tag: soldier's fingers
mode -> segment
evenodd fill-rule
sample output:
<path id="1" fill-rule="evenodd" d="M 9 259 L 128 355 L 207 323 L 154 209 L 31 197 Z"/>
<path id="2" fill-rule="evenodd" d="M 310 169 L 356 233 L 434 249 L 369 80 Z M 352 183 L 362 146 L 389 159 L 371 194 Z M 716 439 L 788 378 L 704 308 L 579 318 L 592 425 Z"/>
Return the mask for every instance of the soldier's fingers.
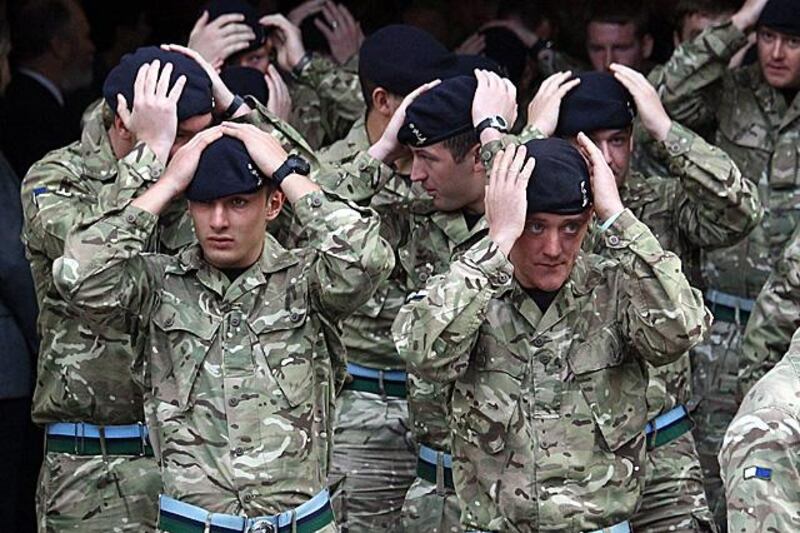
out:
<path id="1" fill-rule="evenodd" d="M 229 13 L 227 14 L 221 15 L 214 19 L 211 24 L 215 26 L 220 29 L 229 25 L 242 22 L 245 20 L 245 15 L 241 13 Z"/>
<path id="2" fill-rule="evenodd" d="M 228 57 L 233 54 L 237 52 L 245 49 L 249 47 L 249 41 L 237 40 L 224 44 L 222 51 L 223 57 Z M 217 69 L 217 64 L 213 66 Z M 222 62 L 224 63 L 224 59 Z"/>
<path id="3" fill-rule="evenodd" d="M 581 81 L 578 77 L 567 82 L 562 85 L 557 89 L 556 94 L 559 98 L 562 98 L 570 91 L 575 87 L 580 84 Z"/>
<path id="4" fill-rule="evenodd" d="M 500 164 L 499 164 L 505 154 L 505 150 L 499 150 L 495 156 L 494 161 L 491 167 L 490 174 L 490 184 L 497 181 L 499 172 Z"/>
<path id="5" fill-rule="evenodd" d="M 190 33 L 190 41 L 192 36 L 196 35 L 201 29 L 205 27 L 208 22 L 209 14 L 207 10 L 204 10 L 200 17 L 196 21 Z"/>
<path id="6" fill-rule="evenodd" d="M 604 161 L 603 156 L 599 149 L 584 132 L 579 132 L 577 139 L 580 148 L 589 161 L 592 168 L 600 161 Z"/>
<path id="7" fill-rule="evenodd" d="M 313 21 L 314 24 L 320 31 L 329 42 L 334 36 L 333 30 L 331 28 L 322 18 L 317 17 Z"/>
<path id="8" fill-rule="evenodd" d="M 145 81 L 149 67 L 149 64 L 145 63 L 146 64 L 141 65 L 137 72 L 137 75 L 134 82 L 134 95 L 138 96 L 143 95 L 144 91 Z"/>
<path id="9" fill-rule="evenodd" d="M 155 93 L 158 81 L 158 76 L 160 72 L 161 65 L 160 61 L 156 58 L 149 66 L 146 75 L 144 85 L 144 94 L 147 96 L 152 95 Z"/>
<path id="10" fill-rule="evenodd" d="M 157 84 L 156 91 L 156 95 L 161 96 L 166 96 L 169 92 L 169 84 L 172 72 L 173 72 L 173 65 L 171 62 L 167 62 L 161 70 Z"/>
<path id="11" fill-rule="evenodd" d="M 510 165 L 510 174 L 509 178 L 514 180 L 514 184 L 518 180 L 520 172 L 524 166 L 527 154 L 527 150 L 524 145 L 520 145 L 517 149 L 513 159 Z"/>
<path id="12" fill-rule="evenodd" d="M 499 181 L 498 186 L 505 186 L 507 181 L 509 180 L 510 168 L 516 152 L 516 146 L 512 144 L 507 146 L 503 156 L 501 159 L 496 159 L 498 167 L 498 179 Z"/>
<path id="13" fill-rule="evenodd" d="M 169 92 L 168 99 L 172 102 L 177 105 L 181 96 L 186 83 L 187 79 L 185 75 L 180 75 Z"/>
<path id="14" fill-rule="evenodd" d="M 116 111 L 121 120 L 127 129 L 130 127 L 130 120 L 131 114 L 129 110 L 127 101 L 124 95 L 120 94 L 117 94 L 117 107 Z"/>
<path id="15" fill-rule="evenodd" d="M 531 157 L 526 160 L 526 161 L 518 177 L 518 185 L 523 189 L 527 188 L 528 183 L 532 175 L 536 163 L 535 158 Z"/>
<path id="16" fill-rule="evenodd" d="M 340 15 L 340 19 L 350 31 L 355 31 L 357 23 L 350 10 L 343 4 L 339 4 L 337 7 Z"/>
<path id="17" fill-rule="evenodd" d="M 517 89 L 513 82 L 506 78 L 503 78 L 503 82 L 505 86 L 507 93 L 512 98 L 510 99 L 516 100 Z"/>
<path id="18" fill-rule="evenodd" d="M 234 36 L 240 36 L 240 38 L 247 38 L 251 40 L 255 38 L 255 34 L 252 29 L 246 24 L 236 23 L 234 24 L 230 24 L 221 29 L 220 33 L 220 37 L 223 38 Z"/>

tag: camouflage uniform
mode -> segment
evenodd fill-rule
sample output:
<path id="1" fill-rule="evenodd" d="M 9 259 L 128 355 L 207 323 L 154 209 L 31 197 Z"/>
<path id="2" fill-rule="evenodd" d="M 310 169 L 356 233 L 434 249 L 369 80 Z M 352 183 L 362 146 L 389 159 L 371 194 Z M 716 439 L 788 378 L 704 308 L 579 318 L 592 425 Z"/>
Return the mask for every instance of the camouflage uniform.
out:
<path id="1" fill-rule="evenodd" d="M 292 113 L 288 122 L 297 129 L 314 149 L 319 149 L 345 137 L 354 122 L 364 116 L 366 109 L 361 92 L 357 71 L 337 65 L 330 59 L 318 54 L 313 54 L 311 59 L 289 83 L 289 88 L 292 99 Z"/>
<path id="2" fill-rule="evenodd" d="M 225 274 L 204 262 L 199 244 L 189 247 L 176 256 L 145 253 L 156 226 L 156 216 L 132 206 L 112 211 L 89 226 L 80 227 L 69 236 L 64 256 L 54 263 L 54 278 L 59 292 L 88 319 L 105 325 L 135 325 L 148 348 L 130 359 L 145 367 L 144 385 L 150 392 L 146 400 L 158 418 L 152 430 L 158 434 L 161 451 L 161 469 L 165 494 L 182 502 L 204 508 L 208 512 L 251 516 L 277 514 L 302 504 L 325 489 L 325 474 L 330 450 L 333 396 L 344 377 L 344 356 L 336 323 L 368 298 L 369 294 L 394 266 L 391 251 L 378 234 L 378 219 L 371 210 L 358 210 L 322 192 L 313 192 L 294 203 L 295 213 L 308 232 L 308 248 L 288 251 L 268 235 L 260 260 L 231 283 Z M 328 520 L 309 530 L 336 531 L 336 527 Z M 165 525 L 167 518 L 162 510 L 159 527 L 173 531 Z"/>
<path id="3" fill-rule="evenodd" d="M 369 531 L 390 531 L 397 528 L 405 495 L 415 475 L 416 454 L 409 430 L 405 380 L 397 383 L 397 390 L 374 391 L 365 389 L 366 383 L 351 376 L 336 401 L 333 450 L 329 483 L 334 490 L 333 501 L 340 524 L 352 532 Z M 405 374 L 405 363 L 397 356 L 391 336 L 391 325 L 406 296 L 404 278 L 398 265 L 388 280 L 381 285 L 365 304 L 343 321 L 343 341 L 348 354 L 348 363 L 379 372 Z M 396 250 L 406 235 L 405 224 L 410 204 L 420 194 L 414 194 L 408 178 L 394 173 L 388 180 L 366 176 L 361 182 L 376 185 L 347 190 L 345 181 L 330 182 L 331 174 L 320 175 L 320 184 L 360 203 L 367 203 L 381 216 L 381 235 Z M 370 146 L 364 122 L 362 118 L 354 124 L 346 138 L 321 151 L 320 158 L 323 163 L 339 165 L 351 163 L 360 158 L 368 163 L 360 166 L 359 172 L 373 173 L 375 162 L 367 160 L 363 154 Z M 370 380 L 370 384 L 380 386 L 379 380 Z"/>
<path id="4" fill-rule="evenodd" d="M 754 185 L 742 177 L 736 166 L 724 152 L 708 144 L 700 137 L 674 122 L 666 140 L 655 145 L 659 160 L 665 162 L 673 177 L 646 177 L 637 173 L 631 174 L 619 191 L 624 204 L 651 229 L 663 248 L 676 254 L 681 260 L 684 273 L 694 286 L 701 286 L 701 251 L 730 245 L 745 237 L 760 220 L 761 211 Z M 685 432 L 662 444 L 656 432 L 647 455 L 646 483 L 642 504 L 632 522 L 636 531 L 705 531 L 714 529 L 712 517 L 706 501 L 703 484 L 703 475 L 688 421 L 684 424 Z M 690 359 L 687 352 L 674 363 L 658 367 L 648 366 L 648 418 L 652 420 L 677 408 L 689 405 L 692 396 Z M 598 253 L 605 253 L 602 242 L 594 249 Z"/>
<path id="5" fill-rule="evenodd" d="M 780 361 L 788 349 L 793 334 L 800 325 L 800 227 L 796 231 L 778 263 L 758 297 L 745 330 L 739 367 L 739 379 L 740 395 L 744 395 L 772 368 Z"/>
<path id="6" fill-rule="evenodd" d="M 35 281 L 40 310 L 39 331 L 42 340 L 38 364 L 38 377 L 33 403 L 33 418 L 36 423 L 82 422 L 105 426 L 143 423 L 142 392 L 132 379 L 131 372 L 140 373 L 140 368 L 130 368 L 130 361 L 144 349 L 143 340 L 127 329 L 118 330 L 85 324 L 66 304 L 53 285 L 52 262 L 62 255 L 66 236 L 73 227 L 104 212 L 110 201 L 120 202 L 134 197 L 157 179 L 164 167 L 149 149 L 142 144 L 119 162 L 112 150 L 107 131 L 113 121 L 112 111 L 101 102 L 92 106 L 85 116 L 85 125 L 80 142 L 52 152 L 32 167 L 22 184 L 22 200 L 25 217 L 23 236 Z M 152 457 L 93 452 L 79 439 L 73 439 L 72 452 L 52 451 L 45 455 L 37 497 L 37 509 L 40 531 L 151 531 L 155 528 L 158 496 L 161 486 L 157 463 Z M 193 230 L 184 205 L 177 203 L 161 216 L 157 233 L 148 243 L 148 250 L 173 253 L 194 241 Z M 287 148 L 304 143 L 294 130 L 279 123 L 262 109 L 247 116 L 248 120 L 273 133 Z M 309 153 L 301 147 L 296 152 Z"/>
<path id="7" fill-rule="evenodd" d="M 610 258 L 580 254 L 569 279 L 544 315 L 524 290 L 514 282 L 512 265 L 486 236 L 478 240 L 442 275 L 429 280 L 424 293 L 402 308 L 393 329 L 399 354 L 427 379 L 453 385 L 450 410 L 455 483 L 462 506 L 462 523 L 466 528 L 496 531 L 584 531 L 607 527 L 631 518 L 643 491 L 644 427 L 647 420 L 645 358 L 655 366 L 672 362 L 701 338 L 709 321 L 700 293 L 690 287 L 675 256 L 663 250 L 647 228 L 626 209 L 605 234 Z"/>
<path id="8" fill-rule="evenodd" d="M 797 494 L 800 483 L 800 334 L 794 334 L 788 354 L 748 392 L 736 416 L 726 432 L 719 458 L 726 494 L 729 532 L 773 531 L 778 532 L 800 531 L 800 499 Z"/>
<path id="9" fill-rule="evenodd" d="M 708 29 L 696 38 L 678 48 L 665 69 L 662 99 L 667 110 L 673 118 L 696 130 L 716 125 L 715 143 L 733 159 L 744 175 L 751 177 L 758 187 L 765 214 L 763 220 L 747 239 L 735 246 L 708 253 L 704 267 L 709 305 L 716 318 L 709 342 L 693 351 L 694 387 L 700 402 L 695 413 L 698 447 L 706 476 L 709 501 L 719 521 L 724 521 L 724 504 L 716 457 L 726 428 L 736 411 L 738 360 L 743 330 L 753 303 L 793 232 L 800 214 L 800 150 L 800 97 L 788 103 L 781 92 L 771 87 L 764 79 L 758 63 L 731 70 L 727 67 L 730 59 L 745 43 L 745 35 L 729 22 Z"/>

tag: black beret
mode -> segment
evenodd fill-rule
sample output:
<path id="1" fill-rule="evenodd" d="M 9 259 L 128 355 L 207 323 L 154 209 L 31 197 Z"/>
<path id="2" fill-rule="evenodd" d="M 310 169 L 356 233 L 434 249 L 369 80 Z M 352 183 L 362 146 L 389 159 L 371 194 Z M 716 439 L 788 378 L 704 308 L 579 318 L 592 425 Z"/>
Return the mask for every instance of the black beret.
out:
<path id="1" fill-rule="evenodd" d="M 225 85 L 235 94 L 252 96 L 263 105 L 267 104 L 269 94 L 267 85 L 263 74 L 260 70 L 249 67 L 239 66 L 231 66 L 223 69 L 220 76 Z"/>
<path id="2" fill-rule="evenodd" d="M 429 146 L 474 129 L 471 113 L 473 99 L 477 86 L 477 79 L 473 76 L 458 76 L 444 81 L 417 97 L 406 110 L 405 120 L 398 133 L 399 143 L 416 147 Z"/>
<path id="3" fill-rule="evenodd" d="M 577 76 L 582 81 L 566 95 L 561 103 L 556 131 L 556 135 L 567 137 L 573 136 L 582 131 L 586 133 L 603 129 L 623 129 L 631 124 L 636 114 L 636 110 L 632 95 L 611 73 L 603 72 L 585 72 Z"/>
<path id="4" fill-rule="evenodd" d="M 554 138 L 536 139 L 525 143 L 528 158 L 535 158 L 535 166 L 527 187 L 527 213 L 549 213 L 563 215 L 573 215 L 582 213 L 591 206 L 593 200 L 588 167 L 580 152 L 568 142 L 562 139 Z"/>
<path id="5" fill-rule="evenodd" d="M 460 76 L 473 76 L 475 69 L 485 70 L 490 71 L 502 76 L 505 76 L 504 70 L 496 61 L 488 57 L 480 55 L 464 54 L 453 54 L 454 58 L 451 62 L 446 63 L 439 76 L 440 80 Z"/>
<path id="6" fill-rule="evenodd" d="M 441 77 L 442 72 L 453 67 L 456 61 L 455 56 L 430 34 L 418 28 L 407 25 L 391 25 L 380 29 L 368 37 L 362 45 L 359 54 L 359 77 L 400 96 L 405 96 L 421 85 Z"/>
<path id="7" fill-rule="evenodd" d="M 167 63 L 172 63 L 173 69 L 170 80 L 170 88 L 181 75 L 186 76 L 186 82 L 177 106 L 178 121 L 182 121 L 191 117 L 211 112 L 213 108 L 213 101 L 211 80 L 201 66 L 193 59 L 180 53 L 167 51 L 157 47 L 142 47 L 131 53 L 124 55 L 118 65 L 112 69 L 106 78 L 103 87 L 103 97 L 108 104 L 116 113 L 117 107 L 117 95 L 121 94 L 125 97 L 129 110 L 133 110 L 134 102 L 134 83 L 140 66 L 158 59 L 163 67 Z"/>
<path id="8" fill-rule="evenodd" d="M 511 31 L 505 28 L 499 27 L 485 29 L 481 32 L 485 38 L 486 46 L 484 52 L 485 55 L 498 63 L 504 72 L 504 76 L 509 78 L 513 83 L 517 84 L 521 79 L 527 62 L 528 54 L 528 49 L 522 41 Z"/>
<path id="9" fill-rule="evenodd" d="M 248 48 L 236 53 L 241 54 L 253 51 L 261 47 L 266 42 L 266 34 L 265 29 L 259 22 L 260 17 L 252 5 L 244 0 L 211 0 L 205 8 L 209 14 L 209 21 L 212 21 L 220 16 L 228 14 L 242 14 L 245 18 L 243 22 L 251 28 L 256 36 Z"/>
<path id="10" fill-rule="evenodd" d="M 787 34 L 796 36 L 800 35 L 800 2 L 797 0 L 769 0 L 763 10 L 758 20 L 757 24 Z"/>
<path id="11" fill-rule="evenodd" d="M 268 178 L 262 173 L 250 156 L 243 142 L 232 137 L 223 136 L 206 147 L 201 155 L 192 181 L 186 191 L 185 195 L 188 200 L 204 202 L 237 194 L 248 194 L 258 191 L 266 183 Z"/>

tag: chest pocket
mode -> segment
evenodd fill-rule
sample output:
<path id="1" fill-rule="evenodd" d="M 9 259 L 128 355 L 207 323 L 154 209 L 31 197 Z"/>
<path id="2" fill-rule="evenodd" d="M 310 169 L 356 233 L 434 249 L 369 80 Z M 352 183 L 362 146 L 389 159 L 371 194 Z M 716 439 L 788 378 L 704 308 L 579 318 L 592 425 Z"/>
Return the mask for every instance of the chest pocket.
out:
<path id="1" fill-rule="evenodd" d="M 305 293 L 287 293 L 283 299 L 284 307 L 276 311 L 268 310 L 258 316 L 252 317 L 248 323 L 255 337 L 253 352 L 255 356 L 265 362 L 272 376 L 277 383 L 285 399 L 291 407 L 296 407 L 308 399 L 313 392 L 314 376 L 313 359 L 319 328 L 313 328 L 309 322 L 307 299 Z"/>
<path id="2" fill-rule="evenodd" d="M 219 320 L 208 314 L 197 312 L 187 313 L 185 309 L 180 310 L 172 306 L 161 306 L 152 318 L 154 326 L 153 337 L 153 352 L 150 357 L 152 363 L 150 368 L 153 396 L 158 399 L 176 405 L 183 410 L 189 409 L 191 392 L 201 368 L 213 343 L 220 324 Z"/>
<path id="3" fill-rule="evenodd" d="M 568 363 L 582 394 L 609 449 L 614 452 L 627 442 L 641 434 L 647 421 L 647 408 L 645 396 L 647 382 L 644 371 L 638 361 L 631 357 L 626 358 L 619 339 L 613 329 L 605 327 L 599 333 L 595 333 L 568 354 Z"/>

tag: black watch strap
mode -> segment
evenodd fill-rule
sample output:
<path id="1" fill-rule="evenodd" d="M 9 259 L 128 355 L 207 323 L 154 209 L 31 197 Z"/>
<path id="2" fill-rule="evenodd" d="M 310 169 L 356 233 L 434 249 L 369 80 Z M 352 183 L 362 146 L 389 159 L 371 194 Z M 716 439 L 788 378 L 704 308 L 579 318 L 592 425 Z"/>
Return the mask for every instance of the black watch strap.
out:
<path id="1" fill-rule="evenodd" d="M 234 95 L 234 98 L 231 103 L 222 115 L 222 119 L 225 120 L 231 119 L 238 110 L 245 102 L 243 98 L 238 95 Z"/>
<path id="2" fill-rule="evenodd" d="M 294 173 L 307 176 L 310 172 L 310 167 L 308 162 L 304 159 L 296 155 L 289 155 L 285 161 L 276 169 L 271 178 L 275 184 L 279 187 L 286 177 Z"/>
<path id="3" fill-rule="evenodd" d="M 480 138 L 482 131 L 488 128 L 492 128 L 497 130 L 502 133 L 508 133 L 509 129 L 508 125 L 504 118 L 500 116 L 496 116 L 492 117 L 489 117 L 481 121 L 475 128 L 476 135 Z"/>

